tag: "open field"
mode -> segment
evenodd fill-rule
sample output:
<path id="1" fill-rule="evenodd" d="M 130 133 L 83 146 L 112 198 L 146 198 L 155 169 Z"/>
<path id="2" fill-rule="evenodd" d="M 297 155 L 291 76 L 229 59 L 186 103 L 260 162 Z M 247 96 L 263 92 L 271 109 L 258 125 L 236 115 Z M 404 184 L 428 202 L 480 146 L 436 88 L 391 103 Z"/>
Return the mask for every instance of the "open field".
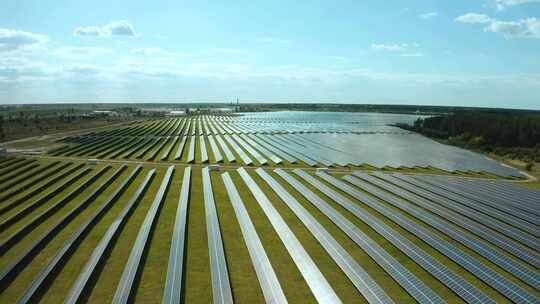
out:
<path id="1" fill-rule="evenodd" d="M 306 130 L 310 125 L 281 123 L 237 123 L 220 116 L 147 121 L 121 128 L 62 138 L 61 144 L 42 156 L 0 158 L 0 302 L 87 303 L 121 302 L 150 303 L 268 302 L 315 303 L 537 303 L 540 298 L 540 192 L 515 186 L 513 174 L 504 178 L 493 173 L 463 170 L 447 171 L 440 168 L 365 163 L 334 143 L 363 134 L 357 130 Z M 336 138 L 333 142 L 322 140 L 326 133 Z M 275 131 L 271 135 L 261 131 L 269 126 Z M 284 130 L 275 130 L 281 124 Z"/>

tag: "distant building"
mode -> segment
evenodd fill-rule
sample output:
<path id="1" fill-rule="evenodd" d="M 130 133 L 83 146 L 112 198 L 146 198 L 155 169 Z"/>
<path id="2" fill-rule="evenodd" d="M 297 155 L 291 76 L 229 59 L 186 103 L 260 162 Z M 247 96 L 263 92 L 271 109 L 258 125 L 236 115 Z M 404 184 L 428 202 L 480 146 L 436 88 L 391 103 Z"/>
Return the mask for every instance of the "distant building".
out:
<path id="1" fill-rule="evenodd" d="M 234 109 L 230 107 L 222 107 L 218 108 L 211 108 L 210 111 L 214 113 L 230 113 L 234 112 Z"/>
<path id="2" fill-rule="evenodd" d="M 91 116 L 95 116 L 112 117 L 118 117 L 119 115 L 116 111 L 104 110 L 95 110 L 90 113 Z"/>
<path id="3" fill-rule="evenodd" d="M 156 116 L 154 117 L 160 116 L 164 116 L 171 112 L 170 109 L 156 108 L 142 108 L 141 110 L 141 114 L 147 116 Z"/>
<path id="4" fill-rule="evenodd" d="M 175 110 L 171 111 L 168 113 L 164 115 L 166 116 L 185 116 L 186 114 L 186 112 L 184 111 L 178 110 Z"/>

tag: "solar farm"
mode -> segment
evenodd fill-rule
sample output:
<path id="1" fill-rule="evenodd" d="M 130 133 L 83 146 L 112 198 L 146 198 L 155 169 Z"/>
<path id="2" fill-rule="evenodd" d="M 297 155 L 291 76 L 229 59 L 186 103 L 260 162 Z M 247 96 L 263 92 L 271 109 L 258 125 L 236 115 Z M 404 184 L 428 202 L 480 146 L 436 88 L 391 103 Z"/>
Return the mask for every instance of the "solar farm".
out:
<path id="1" fill-rule="evenodd" d="M 280 112 L 237 115 L 204 115 L 139 121 L 126 126 L 61 137 L 45 155 L 0 157 L 0 303 L 265 303 L 540 303 L 540 192 L 519 185 L 524 179 L 520 172 L 475 153 L 441 144 L 402 129 L 354 115 L 321 118 L 319 114 Z"/>

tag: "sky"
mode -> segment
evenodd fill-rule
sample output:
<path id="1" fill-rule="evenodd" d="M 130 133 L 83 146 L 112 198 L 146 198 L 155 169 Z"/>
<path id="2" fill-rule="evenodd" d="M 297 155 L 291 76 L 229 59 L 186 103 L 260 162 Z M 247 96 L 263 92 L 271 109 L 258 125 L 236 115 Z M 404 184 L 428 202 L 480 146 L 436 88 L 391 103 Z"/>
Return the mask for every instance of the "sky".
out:
<path id="1" fill-rule="evenodd" d="M 540 0 L 471 0 L 429 1 L 365 0 L 225 1 L 101 0 L 85 1 L 1 0 L 0 5 L 0 104 L 32 103 L 125 102 L 228 102 L 237 98 L 242 102 L 311 102 L 443 105 L 540 109 Z"/>

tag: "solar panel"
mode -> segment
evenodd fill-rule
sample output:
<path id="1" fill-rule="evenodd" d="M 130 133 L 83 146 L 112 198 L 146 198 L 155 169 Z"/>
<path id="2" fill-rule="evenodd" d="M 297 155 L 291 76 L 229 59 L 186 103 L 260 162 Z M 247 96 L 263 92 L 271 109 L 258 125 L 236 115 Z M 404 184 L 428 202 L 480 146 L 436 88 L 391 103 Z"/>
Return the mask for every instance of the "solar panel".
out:
<path id="1" fill-rule="evenodd" d="M 0 180 L 0 184 L 5 182 L 9 180 L 13 180 L 16 177 L 21 175 L 21 173 L 27 173 L 33 169 L 34 169 L 40 166 L 40 164 L 31 162 L 30 163 L 22 164 L 20 167 L 16 168 L 12 168 L 8 171 L 12 173 L 5 172 L 7 173 L 1 175 Z"/>
<path id="2" fill-rule="evenodd" d="M 251 139 L 258 144 L 258 145 L 263 146 L 270 151 L 270 152 L 275 154 L 276 156 L 286 160 L 291 164 L 296 162 L 296 159 L 290 155 L 281 150 L 266 142 L 256 134 L 246 134 L 245 136 Z"/>
<path id="3" fill-rule="evenodd" d="M 524 233 L 520 230 L 496 218 L 491 217 L 470 207 L 469 200 L 446 190 L 406 176 L 394 174 L 394 176 L 405 182 L 418 188 L 423 189 L 437 195 L 439 197 L 444 198 L 437 201 L 441 204 L 445 203 L 445 205 L 452 209 L 460 212 L 471 218 L 475 219 L 481 223 L 498 231 L 513 239 L 525 244 L 529 243 L 529 236 Z"/>
<path id="4" fill-rule="evenodd" d="M 269 220 L 274 229 L 282 241 L 316 299 L 320 303 L 342 303 L 309 255 L 270 201 L 244 168 L 239 168 L 237 171 L 255 198 L 257 202 Z"/>
<path id="5" fill-rule="evenodd" d="M 537 254 L 508 238 L 504 238 L 490 230 L 482 226 L 462 215 L 452 211 L 451 208 L 446 209 L 430 202 L 423 198 L 424 197 L 445 206 L 455 207 L 468 217 L 475 219 L 488 227 L 493 227 L 498 228 L 492 219 L 488 219 L 484 217 L 478 217 L 478 212 L 469 212 L 463 208 L 460 208 L 445 198 L 434 194 L 420 188 L 416 187 L 389 175 L 381 173 L 376 173 L 375 175 L 388 183 L 392 183 L 409 192 L 401 192 L 392 185 L 381 183 L 369 175 L 363 174 L 356 175 L 375 184 L 386 190 L 395 194 L 401 194 L 403 198 L 415 203 L 464 228 L 484 239 L 518 257 L 524 261 L 540 268 L 540 261 Z M 497 230 L 504 231 L 503 227 Z"/>
<path id="6" fill-rule="evenodd" d="M 341 166 L 346 166 L 353 163 L 346 156 L 344 153 L 333 150 L 327 149 L 324 145 L 316 144 L 304 138 L 305 134 L 288 134 L 283 137 L 292 142 L 303 145 L 307 151 L 314 155 L 316 155 L 322 159 L 327 160 L 326 165 L 330 166 L 334 164 L 337 164 Z"/>
<path id="7" fill-rule="evenodd" d="M 294 173 L 299 176 L 361 220 L 385 238 L 428 272 L 456 293 L 456 294 L 469 303 L 494 303 L 493 300 L 466 281 L 461 277 L 436 260 L 430 255 L 398 232 L 336 191 L 325 185 L 317 179 L 301 170 L 295 168 Z M 320 174 L 321 177 L 331 184 L 337 187 L 341 190 L 350 194 L 349 190 L 355 191 L 344 183 L 326 174 Z M 406 280 L 403 284 L 410 283 L 406 281 L 410 278 L 413 283 L 413 276 L 402 273 Z M 416 286 L 421 289 L 421 284 Z M 385 263 L 383 259 L 380 263 Z M 400 271 L 398 269 L 393 271 Z"/>
<path id="8" fill-rule="evenodd" d="M 55 203 L 51 203 L 48 207 L 23 225 L 0 243 L 0 254 L 3 254 L 17 242 L 45 220 L 51 216 L 63 206 L 72 200 L 86 188 L 95 182 L 111 168 L 109 166 L 104 168 L 63 196 Z M 58 194 L 62 193 L 67 187 L 76 182 L 85 175 L 91 171 L 91 169 L 86 169 L 73 177 L 58 187 L 53 191 L 42 196 L 14 214 L 5 220 L 0 225 L 0 229 L 4 230 L 14 224 L 19 220 L 44 204 L 48 202 Z"/>
<path id="9" fill-rule="evenodd" d="M 165 138 L 164 138 L 161 144 L 159 144 L 152 154 L 150 156 L 148 159 L 149 160 L 154 160 L 159 154 L 165 146 L 171 139 L 172 138 L 167 137 Z"/>
<path id="10" fill-rule="evenodd" d="M 235 162 L 235 157 L 220 135 L 216 135 L 216 139 L 222 148 L 224 152 L 228 162 Z"/>
<path id="11" fill-rule="evenodd" d="M 245 134 L 241 134 L 240 137 L 259 151 L 264 155 L 270 159 L 273 163 L 277 165 L 281 163 L 282 159 L 278 157 L 263 146 L 258 144 L 256 141 L 250 138 Z"/>
<path id="12" fill-rule="evenodd" d="M 267 303 L 287 303 L 287 300 L 262 244 L 241 198 L 233 182 L 228 173 L 221 174 L 224 183 L 231 203 L 235 212 L 236 217 L 239 223 L 243 237 L 245 242 L 265 299 Z"/>
<path id="13" fill-rule="evenodd" d="M 259 135 L 259 136 L 272 145 L 285 152 L 286 153 L 291 155 L 297 159 L 300 160 L 310 166 L 316 166 L 317 162 L 316 161 L 293 149 L 292 150 L 290 146 L 285 145 L 281 142 L 277 141 L 274 137 L 274 136 L 263 134 Z"/>
<path id="14" fill-rule="evenodd" d="M 73 163 L 68 163 L 61 167 L 58 172 L 53 171 L 32 181 L 23 188 L 20 188 L 1 197 L 0 201 L 3 201 L 26 190 L 26 187 L 30 187 L 35 185 L 45 180 L 47 181 L 38 187 L 30 191 L 21 197 L 19 197 L 8 203 L 4 207 L 0 208 L 0 215 L 4 214 L 18 205 L 26 201 L 48 189 L 59 181 L 63 180 L 67 177 L 85 166 L 85 164 L 79 164 L 57 175 L 50 179 L 48 178 L 58 173 L 63 169 L 69 167 Z M 47 195 L 52 195 L 55 191 L 48 191 Z M 88 173 L 90 169 L 86 169 L 86 174 Z"/>
<path id="15" fill-rule="evenodd" d="M 163 155 L 160 160 L 167 160 L 169 157 L 172 150 L 176 145 L 180 139 L 181 137 L 179 136 L 175 136 L 172 141 L 171 143 L 164 152 Z"/>
<path id="16" fill-rule="evenodd" d="M 264 165 L 267 164 L 267 160 L 260 154 L 247 143 L 243 140 L 237 135 L 235 134 L 236 135 L 232 135 L 231 137 L 238 142 L 241 146 L 243 148 L 250 154 L 258 161 L 260 165 Z"/>
<path id="17" fill-rule="evenodd" d="M 322 156 L 317 151 L 312 149 L 308 149 L 307 147 L 303 146 L 292 140 L 283 135 L 275 135 L 271 138 L 283 145 L 283 146 L 288 147 L 293 150 L 314 160 L 319 163 L 323 164 L 326 166 L 331 166 L 334 164 L 333 161 L 329 160 Z"/>
<path id="18" fill-rule="evenodd" d="M 35 278 L 19 300 L 18 303 L 26 303 L 34 300 L 40 289 L 46 285 L 48 280 L 52 279 L 53 277 L 66 262 L 73 253 L 84 237 L 97 223 L 126 190 L 129 185 L 142 169 L 139 165 L 131 173 L 116 189 L 97 209 L 89 218 L 85 220 L 71 236 L 56 253 L 51 261 L 46 264 Z M 94 193 L 100 193 L 112 183 L 126 167 L 121 167 L 92 194 L 87 199 L 98 195 Z M 73 209 L 70 213 L 79 213 L 85 208 L 84 201 L 79 206 Z M 76 215 L 69 215 L 63 218 L 72 218 Z"/>
<path id="19" fill-rule="evenodd" d="M 0 193 L 14 188 L 15 186 L 23 184 L 27 182 L 31 183 L 34 177 L 39 177 L 39 175 L 52 168 L 55 167 L 61 163 L 60 161 L 56 161 L 48 164 L 42 167 L 40 167 L 35 170 L 30 171 L 26 171 L 26 173 L 22 175 L 20 173 L 16 174 L 20 177 L 14 179 L 12 178 L 9 183 L 3 184 L 5 185 L 0 186 Z M 6 198 L 0 198 L 0 202 L 5 202 Z M 56 168 L 53 172 L 57 171 L 60 168 Z"/>
<path id="20" fill-rule="evenodd" d="M 187 161 L 189 163 L 193 163 L 195 160 L 195 151 L 196 139 L 194 135 L 191 135 L 190 138 L 191 138 L 188 152 Z"/>
<path id="21" fill-rule="evenodd" d="M 456 183 L 455 179 L 443 179 L 441 181 L 448 185 L 453 187 L 466 193 L 472 198 L 484 204 L 492 207 L 514 216 L 520 218 L 536 225 L 540 225 L 540 217 L 536 215 L 526 211 L 520 209 L 513 206 L 508 206 L 508 200 L 503 200 L 498 196 L 494 195 L 489 192 L 482 192 L 478 190 L 478 185 L 470 183 Z M 540 232 L 540 228 L 538 231 Z"/>
<path id="22" fill-rule="evenodd" d="M 213 136 L 214 135 L 208 135 L 208 137 L 207 137 L 210 144 L 211 149 L 215 159 L 216 163 L 219 163 L 223 161 L 223 158 L 219 149 Z"/>
<path id="23" fill-rule="evenodd" d="M 148 139 L 143 138 L 143 141 L 138 144 L 134 147 L 126 152 L 121 156 L 124 158 L 129 158 L 133 156 L 139 149 L 148 144 L 153 140 L 152 138 L 148 138 Z"/>
<path id="24" fill-rule="evenodd" d="M 513 216 L 484 204 L 482 204 L 474 200 L 474 198 L 469 197 L 470 195 L 464 192 L 454 188 L 450 186 L 439 182 L 435 183 L 424 178 L 420 176 L 416 176 L 415 179 L 436 187 L 440 188 L 458 195 L 462 197 L 458 201 L 463 203 L 465 198 L 466 205 L 477 210 L 507 223 L 528 232 L 532 235 L 540 235 L 540 229 L 536 227 L 532 224 L 519 218 Z M 540 250 L 540 245 L 537 240 L 531 240 L 526 243 L 529 246 L 533 246 Z"/>
<path id="25" fill-rule="evenodd" d="M 230 144 L 233 149 L 238 155 L 241 158 L 245 165 L 250 165 L 252 164 L 252 160 L 251 159 L 232 139 L 229 135 L 224 135 L 225 140 Z"/>
<path id="26" fill-rule="evenodd" d="M 191 167 L 186 167 L 184 172 L 179 200 L 177 208 L 169 257 L 167 272 L 167 277 L 164 290 L 162 303 L 167 303 L 172 304 L 181 302 L 182 286 L 183 288 L 182 280 L 184 260 L 187 216 L 188 211 L 189 195 L 191 176 Z"/>
<path id="27" fill-rule="evenodd" d="M 170 181 L 174 171 L 174 166 L 170 166 L 167 170 L 152 204 L 147 212 L 146 216 L 140 228 L 136 239 L 131 251 L 115 294 L 113 300 L 114 303 L 127 303 L 133 290 L 133 284 L 137 274 L 141 265 L 141 260 L 144 250 L 148 244 L 147 243 L 150 233 L 155 222 L 157 213 L 164 200 Z"/>
<path id="28" fill-rule="evenodd" d="M 183 151 L 184 151 L 188 136 L 182 136 L 182 138 L 176 153 L 175 152 L 174 160 L 178 160 L 182 158 Z"/>
<path id="29" fill-rule="evenodd" d="M 515 187 L 511 187 L 504 190 L 510 182 L 506 181 L 495 181 L 475 180 L 475 181 L 468 179 L 466 180 L 456 179 L 455 182 L 462 183 L 473 183 L 477 190 L 483 193 L 489 193 L 497 196 L 503 199 L 501 203 L 510 205 L 525 211 L 533 213 L 540 217 L 540 197 L 532 198 L 524 192 L 512 188 L 517 188 Z M 504 189 L 500 184 L 505 184 Z"/>
<path id="30" fill-rule="evenodd" d="M 524 197 L 530 200 L 531 204 L 533 204 L 536 208 L 540 207 L 540 191 L 535 190 L 526 188 L 525 187 L 517 186 L 510 182 L 504 181 L 491 181 L 483 183 L 492 187 L 492 189 L 496 189 L 505 193 L 510 194 L 508 195 L 518 194 L 520 198 Z"/>
<path id="31" fill-rule="evenodd" d="M 409 220 L 381 204 L 374 201 L 365 195 L 357 191 L 354 191 L 355 196 L 368 205 L 418 237 L 422 239 L 427 243 L 437 250 L 465 268 L 482 280 L 489 284 L 511 300 L 520 302 L 531 303 L 535 303 L 536 301 L 534 296 L 495 271 L 468 254 L 424 228 L 414 222 Z M 351 176 L 345 176 L 346 180 L 389 203 L 398 203 L 395 199 L 381 192 Z M 429 221 L 429 224 L 438 229 L 442 223 Z M 472 249 L 478 250 L 481 247 L 471 244 Z M 451 235 L 457 240 L 460 238 L 455 235 Z M 453 233 L 458 234 L 453 229 Z M 325 173 L 321 173 L 321 176 Z"/>
<path id="32" fill-rule="evenodd" d="M 232 293 L 229 281 L 227 266 L 224 253 L 217 212 L 215 205 L 210 176 L 208 167 L 202 168 L 202 176 L 205 210 L 207 229 L 211 276 L 212 281 L 213 299 L 214 303 L 233 303 Z"/>
<path id="33" fill-rule="evenodd" d="M 150 151 L 158 144 L 161 139 L 159 138 L 156 138 L 152 139 L 150 144 L 144 149 L 135 157 L 138 159 L 143 159 L 146 154 Z"/>
<path id="34" fill-rule="evenodd" d="M 336 263 L 348 277 L 362 295 L 367 299 L 369 303 L 394 303 L 382 289 L 334 238 L 328 232 L 314 217 L 310 215 L 308 211 L 273 178 L 261 168 L 254 170 L 278 195 L 281 199 L 293 212 L 302 222 L 306 227 L 315 237 Z"/>
<path id="35" fill-rule="evenodd" d="M 105 252 L 113 246 L 114 241 L 120 232 L 122 227 L 128 219 L 128 216 L 138 203 L 148 188 L 152 179 L 155 174 L 155 169 L 150 170 L 145 178 L 131 198 L 116 218 L 93 251 L 91 256 L 73 284 L 64 303 L 67 304 L 74 304 L 79 302 L 79 299 L 86 289 L 91 278 L 99 265 L 105 262 Z"/>
<path id="36" fill-rule="evenodd" d="M 414 275 L 410 272 L 368 236 L 361 231 L 336 210 L 291 176 L 281 169 L 273 170 L 279 175 L 328 217 L 354 241 L 358 245 L 375 260 L 376 263 L 384 269 L 410 294 L 420 303 L 433 303 L 431 299 L 438 299 L 437 295 Z M 391 301 L 383 289 L 372 281 L 371 286 L 370 294 L 366 295 L 372 302 Z M 368 276 L 365 280 L 368 282 L 372 280 Z"/>
<path id="37" fill-rule="evenodd" d="M 199 135 L 199 144 L 201 155 L 201 162 L 204 163 L 208 162 L 208 155 L 206 146 L 205 142 L 204 137 L 203 135 Z"/>

